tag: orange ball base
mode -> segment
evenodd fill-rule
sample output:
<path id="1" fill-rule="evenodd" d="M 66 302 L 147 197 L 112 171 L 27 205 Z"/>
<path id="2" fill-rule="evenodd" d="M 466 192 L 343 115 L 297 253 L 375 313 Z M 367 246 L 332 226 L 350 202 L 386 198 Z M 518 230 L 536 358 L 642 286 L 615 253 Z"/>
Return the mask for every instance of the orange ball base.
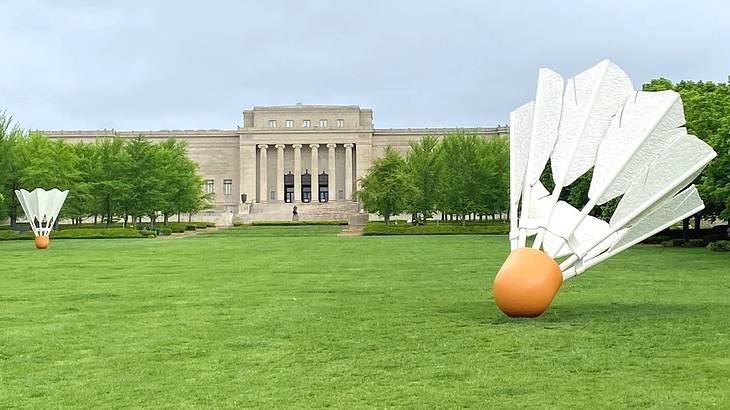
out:
<path id="1" fill-rule="evenodd" d="M 47 236 L 36 236 L 35 239 L 35 245 L 37 249 L 47 249 L 49 246 L 49 237 Z"/>
<path id="2" fill-rule="evenodd" d="M 546 311 L 563 282 L 562 274 L 558 264 L 542 251 L 530 248 L 519 248 L 512 251 L 496 275 L 493 286 L 494 299 L 499 308 L 507 315 L 513 317 L 537 317 Z"/>

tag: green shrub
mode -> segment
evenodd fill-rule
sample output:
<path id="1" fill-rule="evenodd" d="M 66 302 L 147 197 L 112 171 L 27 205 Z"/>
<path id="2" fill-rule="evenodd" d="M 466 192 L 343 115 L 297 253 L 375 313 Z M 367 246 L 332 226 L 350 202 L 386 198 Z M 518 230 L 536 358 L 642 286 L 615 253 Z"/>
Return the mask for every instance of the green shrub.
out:
<path id="1" fill-rule="evenodd" d="M 139 231 L 129 228 L 106 228 L 104 229 L 81 229 L 77 230 L 55 231 L 51 233 L 50 237 L 53 239 L 95 239 L 118 238 L 138 238 L 142 237 Z"/>
<path id="2" fill-rule="evenodd" d="M 19 235 L 20 234 L 16 231 L 6 230 L 0 230 L 0 240 L 6 240 L 17 239 Z"/>
<path id="3" fill-rule="evenodd" d="M 716 241 L 727 240 L 728 236 L 724 234 L 720 233 L 714 233 L 716 234 L 712 234 L 706 235 L 702 238 L 705 244 L 706 245 Z"/>
<path id="4" fill-rule="evenodd" d="M 443 224 L 413 225 L 409 224 L 387 225 L 375 222 L 367 224 L 363 231 L 363 235 L 369 236 L 380 235 L 450 235 L 473 234 L 489 234 L 504 235 L 509 232 L 509 224 L 476 224 L 463 226 L 456 224 Z"/>
<path id="5" fill-rule="evenodd" d="M 684 240 L 680 238 L 674 238 L 676 239 L 672 239 L 665 241 L 664 241 L 660 244 L 665 247 L 672 247 L 683 246 L 684 242 Z"/>
<path id="6" fill-rule="evenodd" d="M 148 238 L 154 238 L 157 236 L 157 232 L 155 230 L 151 230 L 147 229 L 145 230 L 138 230 L 138 231 L 141 236 L 141 237 Z"/>
<path id="7" fill-rule="evenodd" d="M 671 241 L 672 237 L 665 235 L 656 235 L 651 237 L 650 237 L 641 242 L 644 244 L 662 244 L 667 241 Z"/>
<path id="8" fill-rule="evenodd" d="M 50 237 L 53 239 L 96 239 L 119 238 L 140 238 L 144 236 L 139 230 L 128 228 L 106 228 L 104 229 L 73 229 L 51 232 Z M 0 231 L 0 240 L 26 240 L 33 239 L 34 236 L 32 231 L 28 231 L 23 233 L 19 233 L 15 231 Z M 154 235 L 154 230 L 151 234 Z"/>
<path id="9" fill-rule="evenodd" d="M 703 247 L 707 246 L 704 240 L 704 239 L 697 238 L 699 239 L 690 239 L 681 246 L 688 247 Z"/>
<path id="10" fill-rule="evenodd" d="M 708 245 L 707 244 L 707 249 L 717 252 L 730 252 L 730 240 L 721 240 L 719 241 L 713 242 Z"/>
<path id="11" fill-rule="evenodd" d="M 79 229 L 100 229 L 119 228 L 123 228 L 123 224 L 119 223 L 115 223 L 108 225 L 105 223 L 99 223 L 95 224 L 91 223 L 84 223 L 80 225 L 66 224 L 60 224 L 58 228 L 62 231 L 64 230 Z"/>

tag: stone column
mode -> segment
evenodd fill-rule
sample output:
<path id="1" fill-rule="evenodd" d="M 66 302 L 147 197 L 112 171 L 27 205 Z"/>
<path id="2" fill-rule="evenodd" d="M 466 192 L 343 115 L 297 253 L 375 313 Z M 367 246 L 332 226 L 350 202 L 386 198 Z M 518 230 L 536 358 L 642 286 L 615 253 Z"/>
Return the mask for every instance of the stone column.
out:
<path id="1" fill-rule="evenodd" d="M 353 189 L 352 176 L 353 171 L 352 168 L 352 152 L 353 144 L 344 144 L 345 150 L 345 198 L 348 202 L 352 200 L 352 187 Z"/>
<path id="2" fill-rule="evenodd" d="M 264 203 L 268 201 L 268 176 L 267 151 L 268 145 L 262 144 L 258 146 L 260 151 L 259 178 L 259 202 Z"/>
<path id="3" fill-rule="evenodd" d="M 329 187 L 329 201 L 337 201 L 336 176 L 336 169 L 335 152 L 336 144 L 331 143 L 327 144 L 328 152 L 328 171 L 329 175 L 328 179 Z"/>
<path id="4" fill-rule="evenodd" d="M 302 144 L 293 144 L 294 152 L 294 201 L 295 203 L 301 200 L 300 195 L 301 197 L 301 152 Z"/>
<path id="5" fill-rule="evenodd" d="M 256 165 L 257 161 L 257 149 L 256 145 L 247 141 L 242 138 L 239 145 L 240 180 L 240 194 L 246 194 L 246 203 L 250 204 L 256 202 L 258 196 L 256 187 L 257 175 L 257 169 Z M 238 210 L 241 212 L 247 208 L 243 206 Z"/>
<path id="6" fill-rule="evenodd" d="M 276 191 L 277 193 L 277 198 L 276 198 L 278 202 L 284 202 L 284 180 L 283 182 L 284 174 L 284 149 L 285 145 L 281 144 L 275 145 L 277 152 L 277 175 L 276 179 L 277 187 Z"/>
<path id="7" fill-rule="evenodd" d="M 310 169 L 311 177 L 311 188 L 312 202 L 318 202 L 319 198 L 318 168 L 318 152 L 319 144 L 310 144 L 311 154 L 311 171 Z"/>

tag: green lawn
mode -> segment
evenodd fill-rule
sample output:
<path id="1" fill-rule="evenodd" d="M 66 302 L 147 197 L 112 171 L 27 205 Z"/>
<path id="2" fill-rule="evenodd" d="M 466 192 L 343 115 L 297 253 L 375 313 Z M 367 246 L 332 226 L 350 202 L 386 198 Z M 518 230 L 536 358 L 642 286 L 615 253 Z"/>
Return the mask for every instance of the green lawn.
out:
<path id="1" fill-rule="evenodd" d="M 245 227 L 180 239 L 55 240 L 48 251 L 36 251 L 29 241 L 0 242 L 0 407 L 51 408 L 147 407 L 152 408 L 323 408 L 427 408 L 486 407 L 618 408 L 622 407 L 699 408 L 730 406 L 730 255 L 699 249 L 636 247 L 566 283 L 548 313 L 537 319 L 508 319 L 495 307 L 488 288 L 508 249 L 503 236 L 429 236 L 335 237 L 338 227 L 309 227 Z"/>

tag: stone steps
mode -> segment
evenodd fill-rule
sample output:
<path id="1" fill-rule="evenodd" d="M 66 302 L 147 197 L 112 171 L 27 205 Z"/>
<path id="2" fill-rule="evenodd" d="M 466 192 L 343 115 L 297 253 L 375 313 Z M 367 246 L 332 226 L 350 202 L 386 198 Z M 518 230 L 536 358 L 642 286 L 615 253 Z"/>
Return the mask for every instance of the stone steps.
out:
<path id="1" fill-rule="evenodd" d="M 354 215 L 358 215 L 359 209 L 357 202 L 344 201 L 340 202 L 336 201 L 325 203 L 306 203 L 296 204 L 299 216 L 299 220 L 305 221 L 328 220 L 343 220 L 347 221 Z M 239 215 L 239 220 L 244 222 L 253 221 L 288 221 L 292 220 L 292 212 L 294 204 L 278 203 L 253 204 L 249 214 Z"/>

